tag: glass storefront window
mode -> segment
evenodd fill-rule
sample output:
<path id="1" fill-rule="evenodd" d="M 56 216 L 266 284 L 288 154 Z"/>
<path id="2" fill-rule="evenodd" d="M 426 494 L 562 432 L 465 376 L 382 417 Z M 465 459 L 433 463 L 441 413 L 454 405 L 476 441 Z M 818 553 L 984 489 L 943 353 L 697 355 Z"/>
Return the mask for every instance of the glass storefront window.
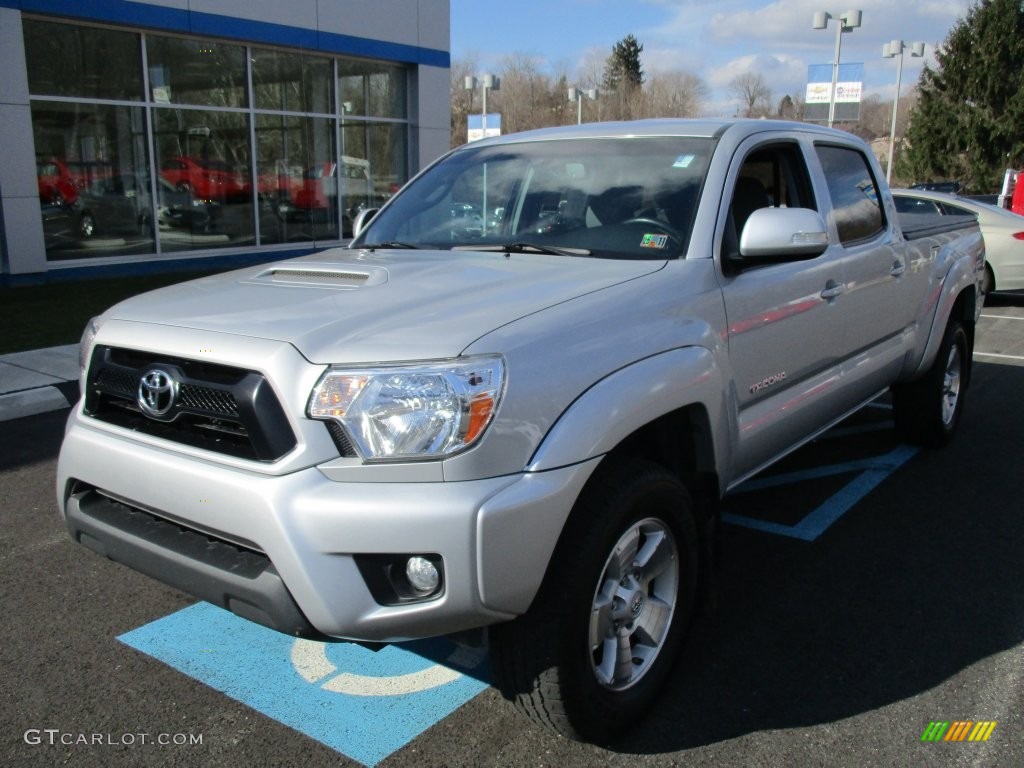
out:
<path id="1" fill-rule="evenodd" d="M 48 260 L 150 254 L 274 244 L 328 242 L 351 236 L 354 219 L 361 209 L 381 206 L 408 177 L 407 66 L 204 40 L 166 34 L 141 33 L 30 18 L 23 19 L 40 203 Z"/>
<path id="2" fill-rule="evenodd" d="M 339 110 L 343 116 L 350 115 L 384 118 L 404 119 L 407 115 L 406 96 L 406 69 L 382 63 L 350 60 L 338 60 Z"/>
<path id="3" fill-rule="evenodd" d="M 60 259 L 149 253 L 154 250 L 153 228 L 154 208 L 147 161 L 144 115 L 142 108 L 93 104 L 34 102 L 32 106 L 32 120 L 37 159 L 37 177 L 47 259 Z"/>
<path id="4" fill-rule="evenodd" d="M 333 114 L 332 63 L 330 59 L 263 49 L 254 49 L 252 55 L 254 97 L 256 109 L 327 114 Z"/>
<path id="5" fill-rule="evenodd" d="M 154 110 L 154 134 L 161 193 L 159 224 L 162 249 L 166 252 L 200 248 L 212 248 L 255 243 L 248 116 L 242 113 L 164 108 Z"/>
<path id="6" fill-rule="evenodd" d="M 336 157 L 333 120 L 280 115 L 258 115 L 256 119 L 257 157 L 261 242 L 277 243 L 339 238 L 339 181 Z M 345 215 L 344 226 L 350 233 L 352 224 Z M 343 201 L 345 196 L 344 182 L 340 188 Z"/>
<path id="7" fill-rule="evenodd" d="M 151 101 L 160 104 L 187 104 L 205 106 L 243 108 L 248 105 L 245 47 L 210 41 L 152 35 L 147 37 L 147 56 Z"/>
<path id="8" fill-rule="evenodd" d="M 363 207 L 379 207 L 397 191 L 407 179 L 407 126 L 399 123 L 348 123 L 341 128 L 341 153 L 343 162 L 351 167 L 361 166 L 368 181 L 364 188 L 355 186 L 347 201 L 348 207 L 353 210 Z"/>
<path id="9" fill-rule="evenodd" d="M 23 27 L 30 93 L 37 96 L 58 96 L 116 100 L 141 101 L 143 94 L 140 34 L 29 19 L 24 19 Z"/>

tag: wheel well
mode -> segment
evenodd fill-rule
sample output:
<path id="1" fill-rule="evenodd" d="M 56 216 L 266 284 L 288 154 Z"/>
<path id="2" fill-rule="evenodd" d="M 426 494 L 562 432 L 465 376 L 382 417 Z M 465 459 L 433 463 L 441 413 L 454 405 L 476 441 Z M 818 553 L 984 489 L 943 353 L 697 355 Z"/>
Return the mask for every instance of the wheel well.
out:
<path id="1" fill-rule="evenodd" d="M 968 354 L 964 366 L 966 385 L 970 384 L 972 361 L 975 337 L 975 321 L 977 301 L 976 291 L 970 288 L 962 291 L 957 298 L 949 316 L 958 320 L 962 323 L 967 335 L 968 345 Z"/>
<path id="2" fill-rule="evenodd" d="M 712 612 L 717 601 L 715 583 L 721 560 L 721 545 L 718 514 L 719 488 L 711 426 L 707 412 L 702 405 L 690 405 L 669 413 L 639 428 L 622 441 L 606 456 L 596 471 L 601 472 L 628 458 L 641 458 L 663 466 L 681 480 L 690 492 L 701 548 L 698 582 L 699 605 L 702 612 Z"/>
<path id="3" fill-rule="evenodd" d="M 701 405 L 691 405 L 666 414 L 636 430 L 616 446 L 606 458 L 606 462 L 617 460 L 624 456 L 632 456 L 645 459 L 660 464 L 677 476 L 694 492 L 714 476 L 715 463 L 712 436 L 708 414 Z"/>

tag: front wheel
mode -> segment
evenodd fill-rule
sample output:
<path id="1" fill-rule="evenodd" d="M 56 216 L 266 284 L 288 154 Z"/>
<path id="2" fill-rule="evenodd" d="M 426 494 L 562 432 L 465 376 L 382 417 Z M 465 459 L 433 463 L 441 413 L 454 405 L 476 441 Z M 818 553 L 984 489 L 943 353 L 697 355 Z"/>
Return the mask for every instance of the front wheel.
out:
<path id="1" fill-rule="evenodd" d="M 576 505 L 536 600 L 526 616 L 491 629 L 492 662 L 498 687 L 528 718 L 571 738 L 603 742 L 622 732 L 644 714 L 665 683 L 694 610 L 698 569 L 698 535 L 686 486 L 666 470 L 649 462 L 627 461 L 592 481 Z"/>
<path id="2" fill-rule="evenodd" d="M 930 447 L 940 447 L 948 443 L 956 429 L 963 409 L 970 369 L 971 347 L 966 329 L 959 320 L 950 319 L 934 362 L 926 374 L 916 381 L 893 386 L 893 404 L 896 427 L 908 441 Z"/>

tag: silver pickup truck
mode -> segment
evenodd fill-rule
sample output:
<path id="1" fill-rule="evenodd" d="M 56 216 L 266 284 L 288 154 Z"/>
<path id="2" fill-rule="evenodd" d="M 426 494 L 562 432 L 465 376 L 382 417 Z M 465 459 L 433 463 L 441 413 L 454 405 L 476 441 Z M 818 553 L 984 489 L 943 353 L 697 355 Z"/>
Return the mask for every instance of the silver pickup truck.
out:
<path id="1" fill-rule="evenodd" d="M 70 416 L 58 468 L 57 495 L 71 537 L 98 552 L 245 617 L 296 636 L 389 641 L 487 628 L 495 683 L 531 717 L 571 737 L 605 740 L 640 716 L 663 684 L 690 624 L 714 586 L 718 500 L 730 489 L 890 389 L 897 426 L 909 440 L 937 446 L 949 439 L 959 421 L 968 384 L 985 250 L 974 220 L 919 222 L 913 231 L 900 227 L 890 193 L 867 146 L 848 134 L 807 125 L 766 121 L 652 121 L 544 130 L 466 145 L 427 168 L 371 218 L 363 216 L 352 246 L 165 288 L 121 303 L 89 323 L 82 341 L 82 399 Z"/>

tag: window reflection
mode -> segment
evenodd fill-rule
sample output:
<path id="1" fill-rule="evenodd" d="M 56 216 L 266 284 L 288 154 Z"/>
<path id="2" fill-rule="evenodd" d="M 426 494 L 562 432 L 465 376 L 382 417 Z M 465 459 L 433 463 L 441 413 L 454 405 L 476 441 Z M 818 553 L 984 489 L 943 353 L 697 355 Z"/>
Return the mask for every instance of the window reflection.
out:
<path id="1" fill-rule="evenodd" d="M 155 103 L 245 108 L 248 104 L 245 50 L 242 46 L 208 41 L 162 36 L 147 36 L 147 51 L 151 97 Z"/>
<path id="2" fill-rule="evenodd" d="M 154 251 L 152 194 L 148 181 L 143 113 L 142 108 L 81 104 L 32 102 L 32 119 L 37 158 L 37 178 L 47 257 L 51 259 L 79 258 L 98 254 L 140 254 Z"/>
<path id="3" fill-rule="evenodd" d="M 406 102 L 406 72 L 403 68 L 376 62 L 367 62 L 352 60 L 339 60 L 338 65 L 338 73 L 340 104 L 340 112 L 344 115 L 354 115 L 389 118 L 405 118 L 407 113 Z"/>
<path id="4" fill-rule="evenodd" d="M 407 68 L 387 63 L 329 57 L 168 35 L 146 34 L 28 18 L 23 23 L 36 150 L 38 188 L 48 260 L 203 250 L 234 246 L 330 241 L 351 236 L 353 220 L 362 208 L 379 206 L 407 179 Z"/>
<path id="5" fill-rule="evenodd" d="M 169 251 L 196 248 L 211 248 L 255 242 L 252 200 L 251 164 L 248 143 L 249 130 L 247 115 L 238 113 L 164 108 L 154 111 L 154 137 L 162 189 L 179 194 L 178 204 L 191 212 L 205 213 L 205 216 L 190 216 L 187 221 L 179 219 L 180 226 L 161 228 L 162 250 Z M 202 219 L 200 228 L 195 227 L 198 217 Z"/>
<path id="6" fill-rule="evenodd" d="M 34 95 L 65 96 L 100 99 L 139 101 L 143 96 L 140 39 L 139 34 L 25 19 L 23 29 L 30 93 Z"/>
<path id="7" fill-rule="evenodd" d="M 406 180 L 406 154 L 407 138 L 405 125 L 392 123 L 349 123 L 341 128 L 341 153 L 344 158 L 354 159 L 364 164 L 367 183 L 364 188 L 353 184 L 346 202 L 349 209 L 362 207 L 379 207 L 396 192 Z"/>
<path id="8" fill-rule="evenodd" d="M 258 109 L 329 114 L 333 112 L 331 80 L 332 76 L 332 63 L 329 59 L 255 48 L 252 55 L 253 81 L 255 104 Z"/>
<path id="9" fill-rule="evenodd" d="M 273 243 L 339 238 L 338 180 L 335 159 L 336 155 L 332 120 L 287 116 L 258 115 L 256 121 L 261 238 L 263 242 Z M 349 232 L 351 225 L 346 219 L 345 226 Z"/>

